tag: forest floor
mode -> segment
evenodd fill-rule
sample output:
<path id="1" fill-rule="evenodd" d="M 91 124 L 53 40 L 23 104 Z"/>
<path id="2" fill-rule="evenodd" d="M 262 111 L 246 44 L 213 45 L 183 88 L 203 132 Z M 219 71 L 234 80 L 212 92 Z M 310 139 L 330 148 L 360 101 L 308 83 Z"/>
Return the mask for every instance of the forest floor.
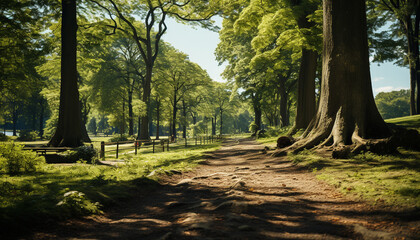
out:
<path id="1" fill-rule="evenodd" d="M 420 234 L 420 217 L 416 213 L 379 205 L 374 206 L 360 201 L 351 200 L 340 194 L 334 187 L 318 180 L 313 173 L 293 165 L 287 157 L 273 158 L 261 153 L 263 146 L 250 139 L 228 139 L 219 150 L 208 154 L 207 160 L 193 171 L 160 177 L 160 186 L 151 192 L 139 192 L 130 200 L 110 209 L 103 215 L 68 221 L 39 231 L 27 238 L 34 239 L 417 239 Z"/>

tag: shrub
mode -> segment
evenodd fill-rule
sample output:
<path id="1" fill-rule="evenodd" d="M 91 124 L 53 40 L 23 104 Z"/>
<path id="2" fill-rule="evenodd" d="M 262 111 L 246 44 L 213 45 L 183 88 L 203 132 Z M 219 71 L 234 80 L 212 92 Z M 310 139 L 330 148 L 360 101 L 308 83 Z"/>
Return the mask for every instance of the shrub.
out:
<path id="1" fill-rule="evenodd" d="M 45 163 L 45 158 L 41 156 L 37 156 L 35 152 L 30 151 L 22 150 L 23 146 L 13 143 L 0 143 L 0 171 L 10 174 L 18 174 L 25 173 L 34 172 L 42 168 Z"/>
<path id="2" fill-rule="evenodd" d="M 25 130 L 21 130 L 19 134 L 19 137 L 17 139 L 21 141 L 34 141 L 36 140 L 38 136 L 38 132 L 36 131 Z"/>
<path id="3" fill-rule="evenodd" d="M 84 145 L 74 149 L 75 150 L 68 151 L 60 155 L 63 157 L 67 160 L 71 162 L 75 162 L 79 160 L 83 160 L 89 162 L 93 162 L 93 161 L 97 154 L 97 151 L 92 147 Z"/>
<path id="4" fill-rule="evenodd" d="M 128 136 L 127 135 L 123 135 L 115 134 L 115 136 L 114 134 L 110 140 L 112 142 L 126 141 L 128 140 Z"/>
<path id="5" fill-rule="evenodd" d="M 100 206 L 99 202 L 93 203 L 88 199 L 84 193 L 77 191 L 69 191 L 63 194 L 63 200 L 58 203 L 57 206 L 61 210 L 60 212 L 66 217 L 81 216 L 101 213 Z"/>
<path id="6" fill-rule="evenodd" d="M 0 133 L 0 141 L 4 141 L 2 142 L 7 141 L 9 140 L 8 135 L 7 137 L 4 133 Z"/>

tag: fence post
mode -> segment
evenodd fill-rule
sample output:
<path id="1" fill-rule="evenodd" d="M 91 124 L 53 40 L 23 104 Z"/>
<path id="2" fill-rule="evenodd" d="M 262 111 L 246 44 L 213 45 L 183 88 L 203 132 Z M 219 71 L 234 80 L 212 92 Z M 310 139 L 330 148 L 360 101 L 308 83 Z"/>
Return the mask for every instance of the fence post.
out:
<path id="1" fill-rule="evenodd" d="M 134 141 L 135 147 L 135 155 L 137 155 L 138 141 L 136 140 Z"/>
<path id="2" fill-rule="evenodd" d="M 168 138 L 167 143 L 167 151 L 169 151 L 169 142 L 170 142 Z"/>
<path id="3" fill-rule="evenodd" d="M 165 145 L 163 140 L 161 140 L 162 147 L 163 149 L 163 153 L 165 150 Z"/>
<path id="4" fill-rule="evenodd" d="M 105 159 L 105 142 L 103 141 L 101 141 L 101 145 L 100 156 L 101 159 Z"/>
<path id="5" fill-rule="evenodd" d="M 155 140 L 152 140 L 153 149 L 153 153 L 155 153 Z"/>
<path id="6" fill-rule="evenodd" d="M 197 136 L 195 136 L 195 145 L 197 145 Z"/>
<path id="7" fill-rule="evenodd" d="M 185 147 L 187 147 L 187 137 L 185 137 Z"/>
<path id="8" fill-rule="evenodd" d="M 119 142 L 117 142 L 116 153 L 116 157 L 118 160 L 118 154 L 119 146 Z"/>

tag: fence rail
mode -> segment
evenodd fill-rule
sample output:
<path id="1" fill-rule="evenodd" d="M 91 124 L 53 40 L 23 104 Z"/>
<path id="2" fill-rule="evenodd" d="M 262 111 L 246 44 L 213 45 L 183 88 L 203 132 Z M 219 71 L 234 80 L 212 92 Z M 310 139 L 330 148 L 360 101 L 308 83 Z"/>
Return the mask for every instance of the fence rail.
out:
<path id="1" fill-rule="evenodd" d="M 101 142 L 100 150 L 99 154 L 101 159 L 105 159 L 105 153 L 114 152 L 115 150 L 115 158 L 118 159 L 120 154 L 122 150 L 134 149 L 134 154 L 137 155 L 140 150 L 142 146 L 150 146 L 151 144 L 153 154 L 157 149 L 157 148 L 161 147 L 163 152 L 165 151 L 165 144 L 166 146 L 166 151 L 169 151 L 169 147 L 170 143 L 174 143 L 179 142 L 180 145 L 184 145 L 186 147 L 196 145 L 200 145 L 212 143 L 218 140 L 223 138 L 223 136 L 198 136 L 193 138 L 173 139 L 172 141 L 169 139 L 164 139 L 138 140 L 127 141 L 111 142 Z M 115 149 L 106 150 L 106 146 L 115 146 Z M 133 144 L 128 146 L 127 144 Z"/>

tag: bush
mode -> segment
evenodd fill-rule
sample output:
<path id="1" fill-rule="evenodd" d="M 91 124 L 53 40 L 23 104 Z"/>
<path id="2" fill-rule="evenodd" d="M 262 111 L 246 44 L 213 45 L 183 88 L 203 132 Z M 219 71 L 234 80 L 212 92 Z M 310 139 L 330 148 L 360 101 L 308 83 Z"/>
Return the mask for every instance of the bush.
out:
<path id="1" fill-rule="evenodd" d="M 19 137 L 17 139 L 20 141 L 35 141 L 37 139 L 38 135 L 39 135 L 37 131 L 23 130 L 21 130 L 19 134 Z"/>
<path id="2" fill-rule="evenodd" d="M 71 162 L 75 162 L 81 160 L 83 160 L 89 162 L 89 163 L 93 162 L 97 154 L 97 151 L 92 147 L 84 145 L 74 149 L 75 150 L 68 151 L 60 155 L 63 157 L 68 161 Z"/>
<path id="3" fill-rule="evenodd" d="M 23 146 L 13 143 L 0 143 L 0 171 L 5 173 L 14 175 L 19 174 L 33 172 L 40 170 L 45 163 L 45 158 L 41 156 L 37 156 L 35 152 L 30 151 L 22 150 Z"/>
<path id="4" fill-rule="evenodd" d="M 115 134 L 115 136 L 114 134 L 110 140 L 112 142 L 126 141 L 128 140 L 128 136 L 127 135 L 123 135 Z"/>
<path id="5" fill-rule="evenodd" d="M 82 216 L 101 213 L 100 206 L 99 202 L 93 203 L 88 199 L 84 193 L 77 191 L 69 191 L 63 194 L 63 200 L 58 203 L 57 206 L 61 210 L 60 212 L 66 217 Z"/>
<path id="6" fill-rule="evenodd" d="M 0 133 L 0 141 L 4 141 L 2 142 L 7 141 L 9 140 L 8 135 L 7 137 L 4 133 Z"/>

